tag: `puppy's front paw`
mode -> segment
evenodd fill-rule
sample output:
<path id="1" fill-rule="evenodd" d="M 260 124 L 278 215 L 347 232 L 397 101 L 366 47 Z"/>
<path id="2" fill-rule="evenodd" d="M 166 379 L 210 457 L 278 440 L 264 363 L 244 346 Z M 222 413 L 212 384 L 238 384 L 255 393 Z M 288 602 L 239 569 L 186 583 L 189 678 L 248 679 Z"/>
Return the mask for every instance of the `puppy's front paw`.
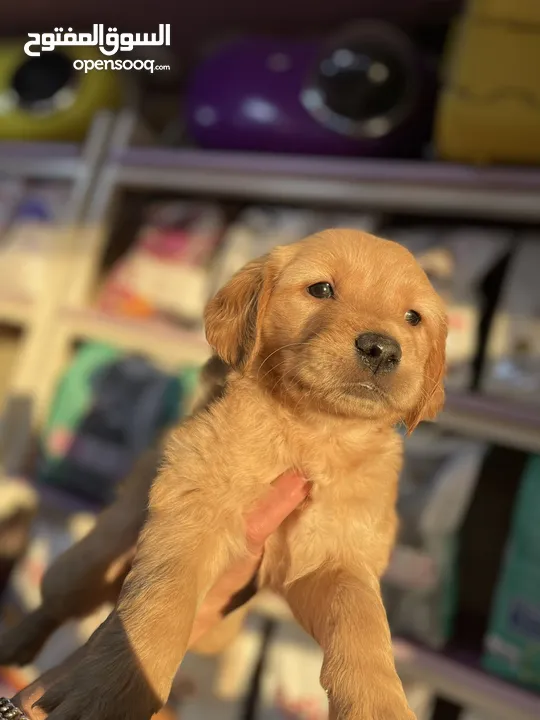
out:
<path id="1" fill-rule="evenodd" d="M 162 706 L 151 690 L 135 663 L 121 656 L 113 657 L 90 653 L 73 670 L 64 676 L 48 689 L 37 703 L 48 715 L 49 720 L 149 720 Z"/>

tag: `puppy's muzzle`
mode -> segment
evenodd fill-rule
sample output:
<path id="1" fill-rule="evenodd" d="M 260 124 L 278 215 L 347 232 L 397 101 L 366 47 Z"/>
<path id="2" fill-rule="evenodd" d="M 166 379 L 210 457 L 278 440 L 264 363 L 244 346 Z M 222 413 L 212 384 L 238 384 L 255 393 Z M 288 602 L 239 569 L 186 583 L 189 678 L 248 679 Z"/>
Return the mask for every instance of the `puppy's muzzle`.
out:
<path id="1" fill-rule="evenodd" d="M 401 359 L 402 353 L 400 345 L 394 338 L 380 334 L 367 332 L 358 336 L 355 341 L 355 347 L 361 363 L 369 369 L 373 374 L 393 372 L 398 366 Z"/>

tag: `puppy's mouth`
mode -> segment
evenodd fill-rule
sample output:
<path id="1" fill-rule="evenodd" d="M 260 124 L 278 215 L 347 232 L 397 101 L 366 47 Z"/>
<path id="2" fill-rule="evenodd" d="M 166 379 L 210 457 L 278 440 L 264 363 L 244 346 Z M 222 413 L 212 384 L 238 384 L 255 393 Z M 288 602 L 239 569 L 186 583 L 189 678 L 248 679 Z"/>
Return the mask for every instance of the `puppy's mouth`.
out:
<path id="1" fill-rule="evenodd" d="M 358 398 L 374 400 L 375 399 L 379 399 L 388 402 L 388 393 L 376 383 L 367 381 L 362 381 L 349 384 L 348 389 L 349 394 L 353 395 Z"/>

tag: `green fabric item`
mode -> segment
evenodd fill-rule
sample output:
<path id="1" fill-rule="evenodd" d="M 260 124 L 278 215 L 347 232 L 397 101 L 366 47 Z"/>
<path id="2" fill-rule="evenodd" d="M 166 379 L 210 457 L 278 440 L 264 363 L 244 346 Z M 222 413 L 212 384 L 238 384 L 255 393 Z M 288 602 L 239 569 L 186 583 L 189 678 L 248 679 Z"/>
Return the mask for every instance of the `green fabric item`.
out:
<path id="1" fill-rule="evenodd" d="M 116 348 L 102 343 L 88 343 L 81 348 L 59 382 L 42 437 L 42 459 L 38 476 L 38 482 L 65 489 L 94 502 L 108 502 L 114 495 L 116 485 L 126 474 L 135 460 L 165 429 L 178 422 L 185 412 L 186 402 L 198 379 L 199 369 L 194 367 L 182 368 L 176 376 L 169 376 L 152 367 L 147 361 L 127 355 Z M 104 385 L 95 383 L 104 377 L 108 378 Z M 133 387 L 133 413 L 130 407 Z"/>
<path id="2" fill-rule="evenodd" d="M 486 649 L 483 659 L 485 669 L 513 681 L 540 689 L 540 523 L 538 519 L 540 504 L 540 456 L 532 456 L 527 463 L 513 514 L 511 531 L 494 600 L 486 641 Z"/>

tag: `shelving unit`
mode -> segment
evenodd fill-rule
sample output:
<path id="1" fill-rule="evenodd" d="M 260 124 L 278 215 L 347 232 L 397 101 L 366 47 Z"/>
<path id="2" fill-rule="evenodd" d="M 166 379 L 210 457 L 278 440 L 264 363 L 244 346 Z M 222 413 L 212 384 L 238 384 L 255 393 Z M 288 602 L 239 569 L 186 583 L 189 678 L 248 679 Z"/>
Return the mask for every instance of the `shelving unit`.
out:
<path id="1" fill-rule="evenodd" d="M 3 428 L 11 429 L 16 423 L 20 434 L 30 435 L 31 428 L 19 425 L 18 409 L 22 400 L 32 404 L 34 419 L 42 412 L 49 400 L 61 356 L 58 345 L 58 336 L 55 332 L 57 308 L 67 290 L 77 280 L 72 270 L 77 269 L 72 262 L 78 251 L 77 245 L 78 239 L 87 237 L 83 228 L 85 211 L 93 191 L 98 169 L 103 160 L 114 123 L 114 116 L 108 112 L 97 116 L 84 143 L 80 145 L 65 143 L 28 143 L 24 142 L 0 143 L 0 176 L 30 180 L 64 181 L 70 185 L 69 198 L 59 224 L 50 231 L 56 234 L 53 241 L 54 250 L 46 262 L 46 291 L 33 297 L 12 296 L 0 289 L 0 320 L 6 324 L 21 328 L 23 332 L 19 345 L 14 371 L 10 380 L 3 410 Z M 13 468 L 12 458 L 3 458 L 5 464 Z M 18 441 L 20 453 L 25 443 L 21 437 Z"/>
<path id="2" fill-rule="evenodd" d="M 309 158 L 302 156 L 263 156 L 253 153 L 202 151 L 197 150 L 115 149 L 110 161 L 117 165 L 117 184 L 127 188 L 153 188 L 202 195 L 248 199 L 252 201 L 321 204 L 357 210 L 365 208 L 374 211 L 460 216 L 488 220 L 540 222 L 540 170 L 503 170 L 414 161 Z"/>
<path id="3" fill-rule="evenodd" d="M 135 118 L 126 113 L 114 119 L 107 115 L 98 119 L 84 146 L 57 144 L 0 143 L 0 175 L 70 181 L 73 190 L 58 239 L 58 251 L 49 266 L 49 292 L 38 300 L 0 294 L 0 321 L 25 329 L 17 370 L 10 385 L 13 398 L 32 396 L 35 422 L 44 416 L 58 375 L 74 343 L 83 340 L 103 341 L 148 356 L 166 369 L 176 369 L 179 365 L 204 363 L 210 352 L 201 332 L 190 332 L 159 323 L 114 318 L 88 308 L 89 290 L 94 282 L 108 234 L 107 220 L 115 195 L 124 189 L 179 192 L 188 195 L 248 200 L 254 202 L 323 205 L 350 210 L 383 211 L 495 221 L 540 223 L 540 170 L 473 168 L 432 163 L 266 156 L 243 153 L 129 147 Z M 540 716 L 540 698 L 459 661 L 397 639 L 395 643 L 396 659 L 403 672 L 426 681 L 443 696 L 493 713 L 494 717 L 531 720 Z M 540 454 L 540 409 L 507 400 L 450 392 L 440 422 L 445 428 Z M 264 598 L 258 604 L 259 611 L 283 618 L 291 616 L 272 599 Z"/>
<path id="4" fill-rule="evenodd" d="M 65 326 L 67 335 L 72 339 L 98 341 L 114 345 L 128 352 L 139 353 L 150 357 L 159 365 L 173 371 L 182 365 L 192 365 L 203 364 L 211 353 L 202 332 L 188 331 L 163 323 L 115 318 L 96 311 L 71 309 L 67 308 L 59 313 L 59 320 Z"/>
<path id="5" fill-rule="evenodd" d="M 130 147 L 136 120 L 131 113 L 121 113 L 116 119 L 100 118 L 84 148 L 66 144 L 0 144 L 0 170 L 34 177 L 69 178 L 74 182 L 70 221 L 78 221 L 77 237 L 65 239 L 65 263 L 51 272 L 51 285 L 62 286 L 62 274 L 67 282 L 48 310 L 40 308 L 38 325 L 47 329 L 48 357 L 44 367 L 42 344 L 33 342 L 41 350 L 38 362 L 35 353 L 32 368 L 39 368 L 39 376 L 28 370 L 30 351 L 23 352 L 14 386 L 19 389 L 30 389 L 37 394 L 36 415 L 42 418 L 58 374 L 76 341 L 86 339 L 115 343 L 126 350 L 147 355 L 167 369 L 182 363 L 203 363 L 209 352 L 202 335 L 155 323 L 116 319 L 88 309 L 88 292 L 94 281 L 107 237 L 107 220 L 114 198 L 123 189 L 142 189 L 268 202 L 327 204 L 345 209 L 385 210 L 527 223 L 540 221 L 540 171 L 526 169 L 476 168 L 438 163 L 261 155 L 251 153 L 206 151 L 194 149 L 168 150 Z M 527 407 L 508 400 L 450 392 L 440 422 L 447 428 L 533 452 L 540 452 L 540 408 Z M 36 313 L 29 299 L 4 297 L 0 294 L 0 319 L 19 326 L 36 328 Z"/>
<path id="6" fill-rule="evenodd" d="M 395 639 L 393 645 L 397 668 L 404 676 L 420 680 L 428 685 L 441 696 L 454 702 L 482 712 L 491 720 L 536 720 L 540 715 L 540 695 L 509 684 L 498 678 L 485 673 L 473 665 L 417 646 L 403 639 Z"/>
<path id="7" fill-rule="evenodd" d="M 438 420 L 445 428 L 489 442 L 515 448 L 526 452 L 540 453 L 540 407 L 529 405 L 505 398 L 498 398 L 479 394 L 478 395 L 448 392 L 444 411 Z"/>
<path id="8" fill-rule="evenodd" d="M 0 142 L 0 175 L 4 175 L 9 177 L 51 180 L 66 180 L 73 181 L 85 173 L 87 169 L 82 152 L 81 146 L 71 143 L 58 143 L 24 142 Z"/>
<path id="9" fill-rule="evenodd" d="M 0 295 L 0 323 L 12 325 L 18 327 L 25 327 L 30 321 L 33 303 L 31 299 L 23 297 L 12 296 L 4 293 Z"/>

